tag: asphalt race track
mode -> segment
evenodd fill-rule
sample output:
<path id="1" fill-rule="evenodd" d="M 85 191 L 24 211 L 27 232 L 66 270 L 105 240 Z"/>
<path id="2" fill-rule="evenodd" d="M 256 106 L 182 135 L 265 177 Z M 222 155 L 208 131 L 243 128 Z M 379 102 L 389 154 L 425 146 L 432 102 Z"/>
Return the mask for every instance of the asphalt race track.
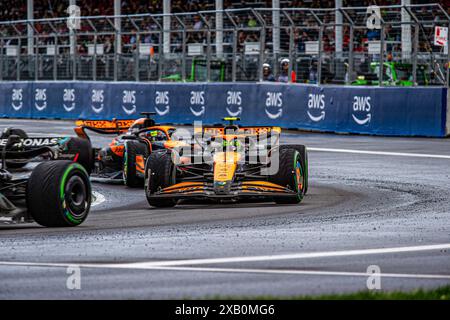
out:
<path id="1" fill-rule="evenodd" d="M 148 206 L 143 191 L 99 184 L 94 184 L 94 189 L 105 201 L 95 206 L 85 224 L 72 229 L 47 229 L 35 225 L 0 225 L 0 299 L 34 298 L 41 299 L 117 299 L 202 298 L 216 296 L 257 296 L 264 295 L 287 296 L 303 294 L 343 293 L 366 289 L 368 267 L 374 265 L 381 269 L 381 290 L 412 290 L 418 288 L 431 288 L 450 284 L 450 139 L 392 138 L 303 133 L 292 131 L 284 134 L 283 143 L 303 143 L 309 147 L 310 183 L 309 194 L 301 205 L 281 206 L 273 204 L 185 204 L 172 209 L 153 209 Z M 0 129 L 9 126 L 20 127 L 35 135 L 72 135 L 73 122 L 0 119 Z M 81 290 L 67 290 L 68 266 L 79 266 L 81 271 Z M 109 138 L 95 136 L 94 144 L 105 144 Z"/>

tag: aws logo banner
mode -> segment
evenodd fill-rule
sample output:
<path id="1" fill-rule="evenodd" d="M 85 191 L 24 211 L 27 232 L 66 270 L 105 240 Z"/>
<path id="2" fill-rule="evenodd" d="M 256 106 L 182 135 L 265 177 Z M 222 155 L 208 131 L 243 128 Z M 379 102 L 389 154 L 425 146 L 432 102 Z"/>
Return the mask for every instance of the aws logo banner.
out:
<path id="1" fill-rule="evenodd" d="M 189 108 L 192 114 L 193 115 L 197 118 L 202 116 L 205 115 L 206 109 L 206 94 L 205 90 L 191 90 L 190 93 L 189 104 Z"/>
<path id="2" fill-rule="evenodd" d="M 34 93 L 34 108 L 39 112 L 40 112 L 44 111 L 47 107 L 48 106 L 47 101 L 47 88 L 35 88 Z"/>
<path id="3" fill-rule="evenodd" d="M 35 83 L 31 90 L 31 108 L 34 115 L 41 117 L 56 117 L 64 119 L 69 119 L 79 112 L 81 108 L 78 101 L 81 93 L 74 88 L 72 84 L 62 82 L 49 85 L 51 84 L 41 83 Z"/>
<path id="4" fill-rule="evenodd" d="M 63 103 L 62 103 L 64 111 L 68 113 L 75 111 L 76 107 L 76 100 L 77 94 L 75 89 L 73 88 L 64 88 L 63 91 Z"/>
<path id="5" fill-rule="evenodd" d="M 6 84 L 0 88 L 0 98 L 1 108 L 5 114 L 12 114 L 18 117 L 27 117 L 32 114 L 31 105 L 31 96 L 35 93 L 31 91 L 31 87 L 25 84 L 21 83 L 13 83 L 9 84 Z"/>
<path id="6" fill-rule="evenodd" d="M 208 108 L 210 94 L 203 85 L 188 85 L 182 86 L 175 84 L 160 84 L 152 86 L 151 90 L 145 90 L 145 92 L 150 93 L 145 95 L 146 106 L 144 107 L 147 111 L 156 112 L 158 119 L 165 119 L 162 121 L 167 121 L 179 123 L 190 123 L 196 120 L 203 120 L 206 116 Z"/>
<path id="7" fill-rule="evenodd" d="M 304 90 L 299 90 L 300 97 L 295 100 L 299 101 L 295 103 L 301 111 L 301 117 L 307 127 L 314 128 L 328 128 L 334 126 L 337 120 L 336 109 L 337 105 L 337 101 L 336 97 L 340 95 L 333 90 L 326 89 L 322 87 L 305 87 Z"/>
<path id="8" fill-rule="evenodd" d="M 239 117 L 242 115 L 243 109 L 243 95 L 244 97 L 242 90 L 228 90 L 227 93 L 226 102 L 227 108 L 226 106 L 227 115 L 231 117 Z"/>
<path id="9" fill-rule="evenodd" d="M 372 122 L 373 112 L 373 102 L 372 97 L 368 96 L 364 96 L 354 96 L 352 106 L 352 119 L 356 125 L 361 126 L 368 126 Z"/>
<path id="10" fill-rule="evenodd" d="M 147 111 L 154 111 L 150 109 L 152 104 L 151 97 L 151 86 L 144 84 L 127 84 L 113 84 L 109 90 L 99 93 L 100 95 L 96 97 L 97 99 L 96 104 L 99 108 L 103 103 L 103 114 L 111 114 L 111 117 L 126 119 L 134 119 L 140 117 L 140 112 Z"/>
<path id="11" fill-rule="evenodd" d="M 136 90 L 124 89 L 126 90 L 122 90 L 122 102 L 121 106 L 123 113 L 124 111 L 127 115 L 131 115 L 136 114 L 137 106 L 136 108 L 137 101 L 136 94 L 137 96 Z"/>
<path id="12" fill-rule="evenodd" d="M 160 116 L 164 116 L 169 115 L 170 111 L 170 107 L 171 101 L 170 96 L 170 91 L 168 90 L 157 90 L 156 92 L 155 90 L 154 101 L 154 111 Z"/>
<path id="13" fill-rule="evenodd" d="M 307 114 L 310 120 L 310 121 L 315 122 L 317 123 L 325 120 L 326 116 L 326 95 L 322 93 L 318 94 L 309 94 L 308 97 L 308 101 L 307 108 L 308 106 Z"/>
<path id="14" fill-rule="evenodd" d="M 267 91 L 265 97 L 265 113 L 268 118 L 272 120 L 280 119 L 283 115 L 283 110 L 285 98 L 285 96 L 283 92 L 271 91 Z"/>
<path id="15" fill-rule="evenodd" d="M 24 103 L 23 98 L 23 88 L 13 88 L 11 92 L 11 106 L 14 111 L 20 111 L 23 107 Z"/>

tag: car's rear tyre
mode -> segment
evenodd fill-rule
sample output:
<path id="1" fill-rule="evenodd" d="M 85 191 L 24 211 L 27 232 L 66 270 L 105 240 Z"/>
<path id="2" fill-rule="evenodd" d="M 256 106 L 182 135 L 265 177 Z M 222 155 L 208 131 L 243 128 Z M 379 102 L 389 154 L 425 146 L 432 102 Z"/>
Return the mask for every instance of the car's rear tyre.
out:
<path id="1" fill-rule="evenodd" d="M 145 187 L 145 191 L 148 202 L 151 206 L 163 208 L 164 207 L 172 207 L 176 205 L 177 201 L 173 199 L 155 199 L 151 197 L 157 191 L 168 187 L 176 183 L 176 169 L 171 157 L 171 153 L 167 151 L 161 152 L 154 152 L 148 157 L 145 168 Z"/>
<path id="2" fill-rule="evenodd" d="M 92 173 L 94 166 L 94 152 L 90 141 L 86 139 L 76 138 L 70 138 L 67 143 L 67 148 L 64 152 L 75 155 L 72 160 L 76 160 L 75 162 L 81 164 L 89 175 Z"/>
<path id="3" fill-rule="evenodd" d="M 290 148 L 280 148 L 279 153 L 279 167 L 278 172 L 274 175 L 270 176 L 269 181 L 281 186 L 286 187 L 296 192 L 296 196 L 276 197 L 275 202 L 279 204 L 297 204 L 302 201 L 304 194 L 304 176 L 302 166 L 300 153 L 296 149 Z"/>
<path id="4" fill-rule="evenodd" d="M 282 145 L 281 147 L 280 145 L 280 150 L 287 149 L 291 148 L 297 150 L 299 153 L 301 158 L 302 170 L 303 168 L 304 181 L 303 194 L 306 195 L 308 190 L 309 170 L 308 158 L 308 154 L 306 146 L 302 145 Z"/>
<path id="5" fill-rule="evenodd" d="M 82 165 L 69 161 L 50 161 L 39 164 L 32 173 L 28 181 L 26 198 L 28 210 L 31 216 L 38 224 L 48 227 L 72 227 L 77 226 L 84 222 L 89 213 L 92 199 L 91 190 L 91 186 L 87 172 Z"/>
<path id="6" fill-rule="evenodd" d="M 18 136 L 22 139 L 27 139 L 28 137 L 27 133 L 23 130 L 22 129 L 10 128 L 6 128 L 1 135 L 1 139 L 8 139 L 10 135 L 14 135 Z M 22 159 L 18 160 L 10 161 L 6 160 L 6 166 L 11 169 L 17 169 L 25 167 L 28 164 L 29 160 L 25 159 Z"/>
<path id="7" fill-rule="evenodd" d="M 144 178 L 145 160 L 148 156 L 148 147 L 144 143 L 137 141 L 125 141 L 124 155 L 123 176 L 123 180 L 125 185 L 132 188 L 143 187 L 144 185 Z M 142 172 L 139 173 L 137 168 L 138 166 L 141 168 Z"/>

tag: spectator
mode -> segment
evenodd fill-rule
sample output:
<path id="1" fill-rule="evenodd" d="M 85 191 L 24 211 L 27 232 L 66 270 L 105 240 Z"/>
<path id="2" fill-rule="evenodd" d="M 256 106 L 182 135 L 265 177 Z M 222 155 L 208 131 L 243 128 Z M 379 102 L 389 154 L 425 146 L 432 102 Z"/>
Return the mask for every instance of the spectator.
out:
<path id="1" fill-rule="evenodd" d="M 194 22 L 193 29 L 196 31 L 198 31 L 202 29 L 203 27 L 203 23 L 199 15 L 195 15 L 194 18 Z"/>
<path id="2" fill-rule="evenodd" d="M 318 82 L 318 62 L 317 60 L 313 60 L 310 66 L 309 72 L 308 83 L 313 84 L 317 84 Z"/>
<path id="3" fill-rule="evenodd" d="M 289 82 L 289 70 L 290 60 L 286 58 L 283 58 L 281 62 L 281 70 L 277 80 L 278 82 L 287 83 Z"/>
<path id="4" fill-rule="evenodd" d="M 268 63 L 264 63 L 263 66 L 263 81 L 275 82 L 276 80 L 273 74 L 272 75 L 272 70 L 270 65 Z"/>

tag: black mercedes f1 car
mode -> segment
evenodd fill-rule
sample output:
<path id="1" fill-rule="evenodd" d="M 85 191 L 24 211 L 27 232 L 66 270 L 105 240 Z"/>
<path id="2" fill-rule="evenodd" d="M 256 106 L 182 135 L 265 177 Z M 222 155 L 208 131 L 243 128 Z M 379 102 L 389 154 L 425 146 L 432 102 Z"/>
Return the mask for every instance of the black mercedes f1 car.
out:
<path id="1" fill-rule="evenodd" d="M 22 129 L 6 129 L 0 137 L 0 148 L 1 164 L 0 171 L 0 223 L 25 223 L 34 221 L 45 227 L 70 227 L 79 225 L 84 222 L 89 213 L 92 199 L 89 173 L 93 164 L 93 152 L 88 141 L 81 139 L 69 137 L 44 137 L 30 138 Z"/>

